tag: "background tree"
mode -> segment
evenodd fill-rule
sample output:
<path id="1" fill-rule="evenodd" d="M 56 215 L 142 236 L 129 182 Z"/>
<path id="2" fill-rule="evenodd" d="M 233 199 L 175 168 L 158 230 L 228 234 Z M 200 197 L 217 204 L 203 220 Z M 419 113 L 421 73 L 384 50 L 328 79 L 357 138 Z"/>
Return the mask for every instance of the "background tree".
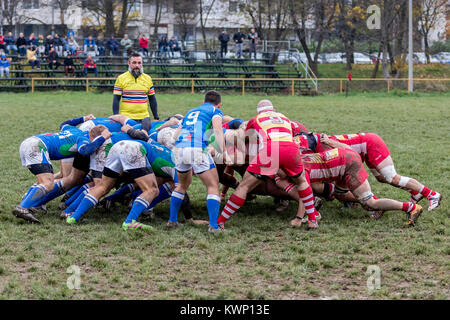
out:
<path id="1" fill-rule="evenodd" d="M 419 26 L 418 30 L 423 38 L 424 42 L 425 52 L 427 63 L 430 63 L 430 55 L 429 36 L 430 32 L 436 25 L 443 12 L 446 5 L 446 1 L 442 0 L 420 0 L 417 6 L 416 15 L 418 22 Z"/>

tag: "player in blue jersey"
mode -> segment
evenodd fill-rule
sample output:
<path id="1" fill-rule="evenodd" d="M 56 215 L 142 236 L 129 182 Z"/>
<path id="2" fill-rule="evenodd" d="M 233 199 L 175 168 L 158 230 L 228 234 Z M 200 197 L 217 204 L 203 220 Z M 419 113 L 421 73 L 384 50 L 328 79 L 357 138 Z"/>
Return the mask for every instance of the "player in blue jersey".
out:
<path id="1" fill-rule="evenodd" d="M 175 146 L 173 151 L 178 178 L 179 182 L 171 196 L 170 217 L 167 226 L 173 227 L 178 225 L 177 219 L 178 213 L 186 192 L 192 181 L 192 170 L 198 176 L 207 188 L 207 206 L 209 218 L 209 226 L 208 231 L 212 233 L 222 230 L 218 228 L 217 221 L 220 205 L 218 174 L 213 161 L 207 150 L 209 136 L 214 133 L 219 150 L 217 150 L 220 154 L 224 148 L 224 139 L 222 129 L 222 120 L 223 114 L 220 108 L 222 106 L 220 93 L 214 91 L 210 91 L 205 94 L 204 104 L 196 108 L 190 110 L 185 116 L 175 135 Z"/>
<path id="2" fill-rule="evenodd" d="M 40 223 L 40 221 L 33 216 L 29 209 L 39 203 L 43 197 L 54 189 L 54 178 L 51 160 L 57 160 L 74 157 L 77 152 L 77 142 L 78 138 L 86 133 L 74 126 L 92 119 L 94 115 L 89 115 L 81 118 L 74 119 L 61 123 L 60 128 L 61 131 L 57 133 L 46 133 L 35 135 L 24 140 L 21 144 L 19 149 L 22 165 L 27 167 L 37 177 L 37 183 L 32 186 L 25 195 L 21 202 L 13 211 L 13 215 L 33 223 Z"/>
<path id="3" fill-rule="evenodd" d="M 89 190 L 88 194 L 85 196 L 73 214 L 66 219 L 67 223 L 74 224 L 78 222 L 84 213 L 97 204 L 98 200 L 112 189 L 121 174 L 126 173 L 130 178 L 134 180 L 142 192 L 134 201 L 130 213 L 121 227 L 125 230 L 132 230 L 141 229 L 150 230 L 152 227 L 136 222 L 137 219 L 144 209 L 153 207 L 156 203 L 162 201 L 170 196 L 170 190 L 167 185 L 162 185 L 158 190 L 158 183 L 156 177 L 164 178 L 160 182 L 162 183 L 175 178 L 175 174 L 174 165 L 171 160 L 171 151 L 156 143 L 150 143 L 140 140 L 125 140 L 115 144 L 111 148 L 108 155 L 100 184 Z"/>

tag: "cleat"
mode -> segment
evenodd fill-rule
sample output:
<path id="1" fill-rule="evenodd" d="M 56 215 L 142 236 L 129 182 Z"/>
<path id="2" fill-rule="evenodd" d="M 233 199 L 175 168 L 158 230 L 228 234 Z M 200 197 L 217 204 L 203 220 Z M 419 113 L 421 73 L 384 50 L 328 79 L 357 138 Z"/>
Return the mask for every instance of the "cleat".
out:
<path id="1" fill-rule="evenodd" d="M 76 219 L 70 216 L 66 218 L 66 223 L 69 224 L 75 224 L 77 223 Z"/>
<path id="2" fill-rule="evenodd" d="M 63 210 L 60 215 L 60 218 L 65 220 L 69 217 L 70 217 L 72 213 L 65 213 Z"/>
<path id="3" fill-rule="evenodd" d="M 318 223 L 316 222 L 318 221 L 314 221 L 308 220 L 308 222 L 307 226 L 308 230 L 318 229 L 319 227 Z"/>
<path id="4" fill-rule="evenodd" d="M 315 218 L 316 216 L 316 220 L 321 220 L 322 217 L 321 216 L 320 212 L 316 211 Z"/>
<path id="5" fill-rule="evenodd" d="M 36 213 L 43 212 L 44 214 L 48 213 L 48 210 L 45 204 L 42 205 L 37 207 L 33 207 L 29 208 L 29 212 L 33 214 L 38 214 Z"/>
<path id="6" fill-rule="evenodd" d="M 64 210 L 68 207 L 65 203 L 65 201 L 61 201 L 58 206 L 58 207 L 60 210 Z"/>
<path id="7" fill-rule="evenodd" d="M 169 221 L 167 223 L 167 227 L 172 228 L 178 227 L 183 225 L 177 222 Z"/>
<path id="8" fill-rule="evenodd" d="M 142 211 L 142 215 L 149 216 L 152 218 L 154 218 L 153 208 L 149 209 L 146 209 Z"/>
<path id="9" fill-rule="evenodd" d="M 301 224 L 307 223 L 307 219 L 297 216 L 292 220 L 290 221 L 290 225 L 294 227 L 300 227 L 303 225 Z"/>
<path id="10" fill-rule="evenodd" d="M 411 203 L 412 201 L 415 205 L 416 204 L 421 201 L 424 197 L 422 194 L 418 193 L 417 195 L 411 195 Z"/>
<path id="11" fill-rule="evenodd" d="M 35 223 L 40 224 L 40 221 L 34 217 L 32 213 L 30 213 L 28 209 L 24 208 L 19 205 L 12 211 L 12 213 L 13 215 L 19 218 L 21 218 L 31 223 Z"/>
<path id="12" fill-rule="evenodd" d="M 281 212 L 286 210 L 287 208 L 288 210 L 289 204 L 289 200 L 280 200 L 280 202 L 279 206 L 275 209 L 277 212 Z"/>
<path id="13" fill-rule="evenodd" d="M 61 202 L 63 202 L 67 201 L 70 197 L 67 193 L 65 194 L 64 195 L 61 200 Z"/>
<path id="14" fill-rule="evenodd" d="M 219 223 L 218 225 L 219 229 L 224 230 L 225 230 L 224 225 L 224 223 Z"/>
<path id="15" fill-rule="evenodd" d="M 368 211 L 370 216 L 373 220 L 377 220 L 381 218 L 384 214 L 385 211 L 379 210 L 380 211 L 371 210 L 369 211 Z"/>
<path id="16" fill-rule="evenodd" d="M 323 204 L 323 200 L 319 197 L 315 197 L 314 200 L 314 206 L 316 210 L 317 211 L 318 211 L 322 208 Z"/>
<path id="17" fill-rule="evenodd" d="M 98 205 L 108 211 L 112 211 L 115 207 L 115 203 L 110 200 L 108 200 L 105 198 L 100 201 Z"/>
<path id="18" fill-rule="evenodd" d="M 405 224 L 408 226 L 415 226 L 415 224 L 417 221 L 417 220 L 423 211 L 423 209 L 420 205 L 416 205 L 416 208 L 408 214 L 408 222 Z"/>
<path id="19" fill-rule="evenodd" d="M 218 227 L 217 229 L 210 226 L 208 228 L 208 232 L 214 234 L 222 232 L 226 231 L 225 230 L 224 228 Z"/>
<path id="20" fill-rule="evenodd" d="M 123 222 L 122 227 L 122 228 L 124 231 L 131 230 L 146 230 L 151 231 L 155 229 L 151 226 L 147 225 L 137 222 L 134 220 L 133 219 L 131 223 L 129 223 Z"/>
<path id="21" fill-rule="evenodd" d="M 442 199 L 442 195 L 436 192 L 436 194 L 428 199 L 429 203 L 428 211 L 431 211 L 440 207 L 440 203 Z"/>

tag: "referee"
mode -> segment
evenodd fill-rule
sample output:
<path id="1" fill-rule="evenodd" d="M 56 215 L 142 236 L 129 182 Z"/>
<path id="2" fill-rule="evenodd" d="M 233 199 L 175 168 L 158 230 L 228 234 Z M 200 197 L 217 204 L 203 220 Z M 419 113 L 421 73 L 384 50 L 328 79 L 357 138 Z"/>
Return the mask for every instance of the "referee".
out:
<path id="1" fill-rule="evenodd" d="M 147 131 L 151 128 L 151 122 L 147 104 L 150 103 L 150 107 L 155 120 L 159 120 L 157 109 L 157 104 L 154 86 L 151 77 L 143 72 L 143 60 L 141 54 L 133 52 L 129 57 L 128 62 L 128 71 L 118 76 L 115 83 L 113 93 L 114 97 L 112 106 L 113 114 L 120 114 L 142 123 L 143 129 Z"/>

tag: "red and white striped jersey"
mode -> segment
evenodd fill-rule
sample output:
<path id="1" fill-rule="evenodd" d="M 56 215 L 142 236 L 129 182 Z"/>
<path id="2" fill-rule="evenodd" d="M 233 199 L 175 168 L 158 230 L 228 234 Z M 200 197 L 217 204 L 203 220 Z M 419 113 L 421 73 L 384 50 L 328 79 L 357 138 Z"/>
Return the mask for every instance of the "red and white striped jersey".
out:
<path id="1" fill-rule="evenodd" d="M 347 149 L 342 149 L 334 148 L 320 153 L 316 153 L 302 154 L 302 161 L 305 169 L 309 174 L 310 179 L 311 183 L 318 182 L 326 182 L 339 180 L 344 174 L 346 169 L 346 161 L 345 156 L 346 150 L 351 151 Z"/>
<path id="2" fill-rule="evenodd" d="M 272 111 L 264 112 L 259 114 L 255 117 L 250 120 L 247 125 L 246 130 L 254 129 L 257 131 L 260 138 L 264 144 L 271 142 L 294 142 L 293 140 L 291 122 L 287 117 L 280 113 Z"/>

